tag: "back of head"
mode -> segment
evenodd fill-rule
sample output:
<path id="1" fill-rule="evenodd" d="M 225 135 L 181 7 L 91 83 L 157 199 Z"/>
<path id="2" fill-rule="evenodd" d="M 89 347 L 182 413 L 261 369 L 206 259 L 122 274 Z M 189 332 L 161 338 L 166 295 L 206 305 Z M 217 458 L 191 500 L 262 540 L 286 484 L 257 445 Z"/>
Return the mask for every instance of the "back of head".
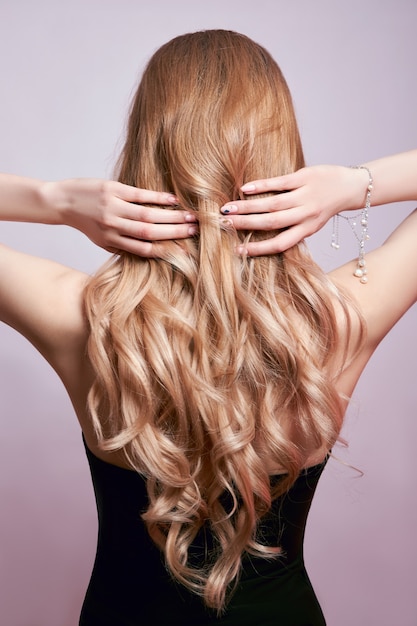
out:
<path id="1" fill-rule="evenodd" d="M 229 31 L 218 30 L 199 32 L 178 37 L 161 47 L 152 57 L 142 79 L 133 105 L 120 173 L 121 181 L 147 187 L 151 185 L 177 193 L 185 207 L 196 208 L 203 198 L 220 205 L 229 200 L 239 198 L 239 186 L 252 178 L 290 172 L 303 165 L 303 156 L 289 90 L 278 66 L 267 51 L 245 36 Z"/>
<path id="2" fill-rule="evenodd" d="M 330 359 L 338 340 L 333 304 L 326 279 L 300 245 L 281 255 L 250 259 L 234 254 L 236 243 L 255 234 L 248 232 L 238 233 L 220 219 L 219 206 L 240 196 L 239 187 L 248 180 L 291 172 L 303 166 L 303 156 L 289 90 L 276 63 L 264 49 L 246 37 L 229 31 L 205 31 L 178 37 L 160 48 L 151 58 L 134 100 L 120 166 L 120 181 L 133 185 L 174 192 L 183 207 L 197 212 L 200 234 L 191 240 L 169 243 L 165 260 L 140 259 L 124 253 L 92 279 L 85 298 L 91 327 L 90 357 L 97 376 L 88 402 L 103 450 L 123 449 L 132 466 L 147 476 L 150 505 L 144 517 L 152 537 L 164 551 L 168 566 L 175 577 L 205 598 L 206 603 L 221 610 L 228 585 L 236 579 L 245 549 L 270 557 L 280 550 L 261 546 L 256 535 L 257 523 L 276 496 L 290 486 L 313 451 L 328 451 L 337 437 L 341 421 L 341 409 L 331 379 Z M 215 538 L 212 562 L 192 568 L 187 561 L 188 548 L 199 529 L 208 523 Z M 287 475 L 271 492 L 270 467 L 280 467 Z M 233 504 L 232 510 L 224 510 L 222 495 L 229 491 Z"/>

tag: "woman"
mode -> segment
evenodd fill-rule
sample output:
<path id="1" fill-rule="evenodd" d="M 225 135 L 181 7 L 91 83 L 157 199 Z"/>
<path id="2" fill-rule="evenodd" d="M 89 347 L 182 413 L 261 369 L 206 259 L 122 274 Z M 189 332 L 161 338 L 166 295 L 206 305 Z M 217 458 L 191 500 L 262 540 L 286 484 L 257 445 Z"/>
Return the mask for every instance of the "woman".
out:
<path id="1" fill-rule="evenodd" d="M 188 210 L 179 217 L 180 237 L 198 220 L 198 236 L 173 239 L 145 252 L 161 258 L 140 259 L 127 252 L 115 257 L 92 278 L 47 261 L 0 248 L 0 318 L 26 336 L 51 364 L 65 384 L 81 425 L 95 489 L 100 521 L 97 557 L 79 623 L 83 625 L 174 624 L 324 624 L 324 619 L 304 568 L 302 546 L 305 522 L 318 479 L 340 431 L 347 402 L 361 372 L 379 341 L 417 297 L 416 279 L 386 282 L 415 260 L 416 214 L 412 215 L 381 249 L 367 256 L 371 279 L 367 286 L 352 278 L 352 267 L 344 266 L 327 278 L 300 244 L 281 254 L 251 258 L 253 244 L 263 246 L 262 237 L 249 230 L 236 232 L 231 221 L 249 219 L 241 216 L 219 217 L 220 207 L 243 198 L 240 189 L 245 181 L 294 172 L 304 164 L 291 98 L 281 72 L 267 52 L 242 35 L 224 31 L 209 31 L 176 38 L 157 51 L 148 65 L 133 104 L 119 176 L 125 194 L 131 185 L 175 193 L 175 198 L 148 196 L 150 202 L 177 202 Z M 355 196 L 364 202 L 369 181 L 365 170 L 351 172 Z M 144 191 L 125 199 L 146 202 Z M 19 219 L 26 219 L 30 209 L 22 209 Z"/>

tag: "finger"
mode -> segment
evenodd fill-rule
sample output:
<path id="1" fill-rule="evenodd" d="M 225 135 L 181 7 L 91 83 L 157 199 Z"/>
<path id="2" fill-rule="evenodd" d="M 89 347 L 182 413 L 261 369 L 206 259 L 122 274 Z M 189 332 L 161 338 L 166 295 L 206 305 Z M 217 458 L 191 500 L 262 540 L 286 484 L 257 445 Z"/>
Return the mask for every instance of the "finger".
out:
<path id="1" fill-rule="evenodd" d="M 221 213 L 228 215 L 240 214 L 259 213 L 267 213 L 273 211 L 280 211 L 300 206 L 302 200 L 300 191 L 298 189 L 287 193 L 281 193 L 266 197 L 254 199 L 237 201 L 228 203 L 221 207 Z"/>
<path id="2" fill-rule="evenodd" d="M 181 209 L 170 209 L 166 208 L 148 207 L 125 202 L 118 204 L 117 209 L 120 216 L 134 221 L 138 221 L 156 224 L 181 224 L 185 223 L 196 222 L 196 217 L 194 213 Z"/>
<path id="3" fill-rule="evenodd" d="M 264 213 L 252 213 L 245 215 L 236 215 L 228 216 L 236 230 L 249 230 L 266 231 L 278 229 L 287 228 L 301 222 L 305 221 L 308 216 L 303 208 L 294 208 L 286 210 Z"/>
<path id="4" fill-rule="evenodd" d="M 241 189 L 245 194 L 260 193 L 264 193 L 270 191 L 285 191 L 294 189 L 301 185 L 303 169 L 296 172 L 281 176 L 265 179 L 261 179 L 249 182 L 242 186 Z"/>
<path id="5" fill-rule="evenodd" d="M 198 232 L 198 228 L 197 224 L 191 224 L 185 223 L 176 225 L 171 223 L 161 224 L 148 223 L 134 220 L 124 219 L 120 219 L 114 223 L 113 229 L 122 237 L 127 237 L 139 240 L 149 241 L 153 241 L 173 239 L 181 239 L 193 236 Z"/>
<path id="6" fill-rule="evenodd" d="M 106 248 L 108 251 L 113 252 L 120 254 L 122 252 L 127 252 L 143 258 L 149 258 L 153 256 L 153 243 L 145 241 L 132 239 L 127 237 L 120 237 L 117 241 L 117 246 L 115 239 L 115 244 Z"/>
<path id="7" fill-rule="evenodd" d="M 117 190 L 117 195 L 123 200 L 130 202 L 143 203 L 161 205 L 173 205 L 178 204 L 178 200 L 173 193 L 160 192 L 142 189 L 120 183 L 116 183 L 115 193 Z"/>
<path id="8" fill-rule="evenodd" d="M 262 241 L 254 242 L 250 242 L 246 244 L 242 253 L 252 257 L 270 255 L 280 253 L 292 247 L 304 239 L 305 234 L 303 228 L 299 226 L 294 226 L 294 227 L 279 234 L 274 237 Z"/>
<path id="9" fill-rule="evenodd" d="M 117 239 L 117 246 L 113 247 L 108 247 L 107 250 L 119 254 L 122 252 L 127 252 L 143 258 L 166 258 L 167 254 L 166 246 L 164 242 L 160 241 L 155 242 L 138 240 L 126 237 L 121 237 Z"/>

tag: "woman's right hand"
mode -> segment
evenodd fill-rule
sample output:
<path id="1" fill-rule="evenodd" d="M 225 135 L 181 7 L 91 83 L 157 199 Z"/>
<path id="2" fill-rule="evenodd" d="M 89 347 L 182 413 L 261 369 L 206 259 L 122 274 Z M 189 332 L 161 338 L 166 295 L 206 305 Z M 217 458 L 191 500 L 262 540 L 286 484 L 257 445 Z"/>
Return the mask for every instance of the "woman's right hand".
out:
<path id="1" fill-rule="evenodd" d="M 303 168 L 294 173 L 274 178 L 253 181 L 244 185 L 241 190 L 247 195 L 277 192 L 274 196 L 230 202 L 223 206 L 221 210 L 233 223 L 237 230 L 241 229 L 265 231 L 286 229 L 275 236 L 256 242 L 248 243 L 242 251 L 250 256 L 270 255 L 284 251 L 321 229 L 332 216 L 341 211 L 360 208 L 364 205 L 369 176 L 367 170 L 331 165 L 322 165 Z"/>
<path id="2" fill-rule="evenodd" d="M 126 251 L 142 257 L 157 257 L 161 251 L 160 241 L 186 238 L 194 235 L 198 229 L 195 217 L 192 213 L 176 208 L 162 208 L 176 205 L 178 201 L 173 194 L 140 189 L 117 182 L 98 179 L 71 179 L 58 182 L 43 183 L 43 201 L 58 212 L 60 222 L 80 230 L 96 244 L 111 252 Z M 142 204 L 156 205 L 149 207 Z"/>

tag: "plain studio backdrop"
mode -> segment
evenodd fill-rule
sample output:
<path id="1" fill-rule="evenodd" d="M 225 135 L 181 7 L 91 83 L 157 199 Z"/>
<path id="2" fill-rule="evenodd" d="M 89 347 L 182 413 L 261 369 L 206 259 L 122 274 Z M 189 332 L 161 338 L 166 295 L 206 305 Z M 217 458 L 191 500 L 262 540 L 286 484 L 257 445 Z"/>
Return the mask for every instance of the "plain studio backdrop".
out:
<path id="1" fill-rule="evenodd" d="M 200 29 L 225 28 L 243 32 L 266 47 L 279 62 L 292 90 L 308 163 L 356 164 L 382 155 L 410 149 L 417 145 L 416 31 L 417 9 L 416 0 L 286 0 L 224 0 L 196 1 L 77 0 L 67 3 L 52 0 L 0 2 L 0 171 L 54 180 L 69 177 L 110 177 L 122 140 L 128 103 L 146 61 L 156 48 L 176 35 Z M 330 626 L 417 626 L 417 544 L 415 533 L 417 526 L 416 309 L 409 312 L 380 346 L 357 387 L 344 430 L 350 448 L 334 450 L 340 461 L 331 460 L 321 481 L 306 529 L 306 564 Z M 64 390 L 54 372 L 25 340 L 5 326 L 0 329 L 0 598 L 1 624 L 8 626 L 75 626 L 95 554 L 96 524 L 95 504 L 79 428 Z M 1 240 L 24 251 L 49 257 L 91 273 L 107 256 L 77 232 L 65 227 L 2 224 Z M 309 240 L 314 256 L 327 269 L 357 254 L 353 234 L 342 227 L 342 247 L 337 253 L 330 248 L 331 225 Z M 374 208 L 370 218 L 371 246 L 378 245 L 413 206 L 409 204 Z"/>

